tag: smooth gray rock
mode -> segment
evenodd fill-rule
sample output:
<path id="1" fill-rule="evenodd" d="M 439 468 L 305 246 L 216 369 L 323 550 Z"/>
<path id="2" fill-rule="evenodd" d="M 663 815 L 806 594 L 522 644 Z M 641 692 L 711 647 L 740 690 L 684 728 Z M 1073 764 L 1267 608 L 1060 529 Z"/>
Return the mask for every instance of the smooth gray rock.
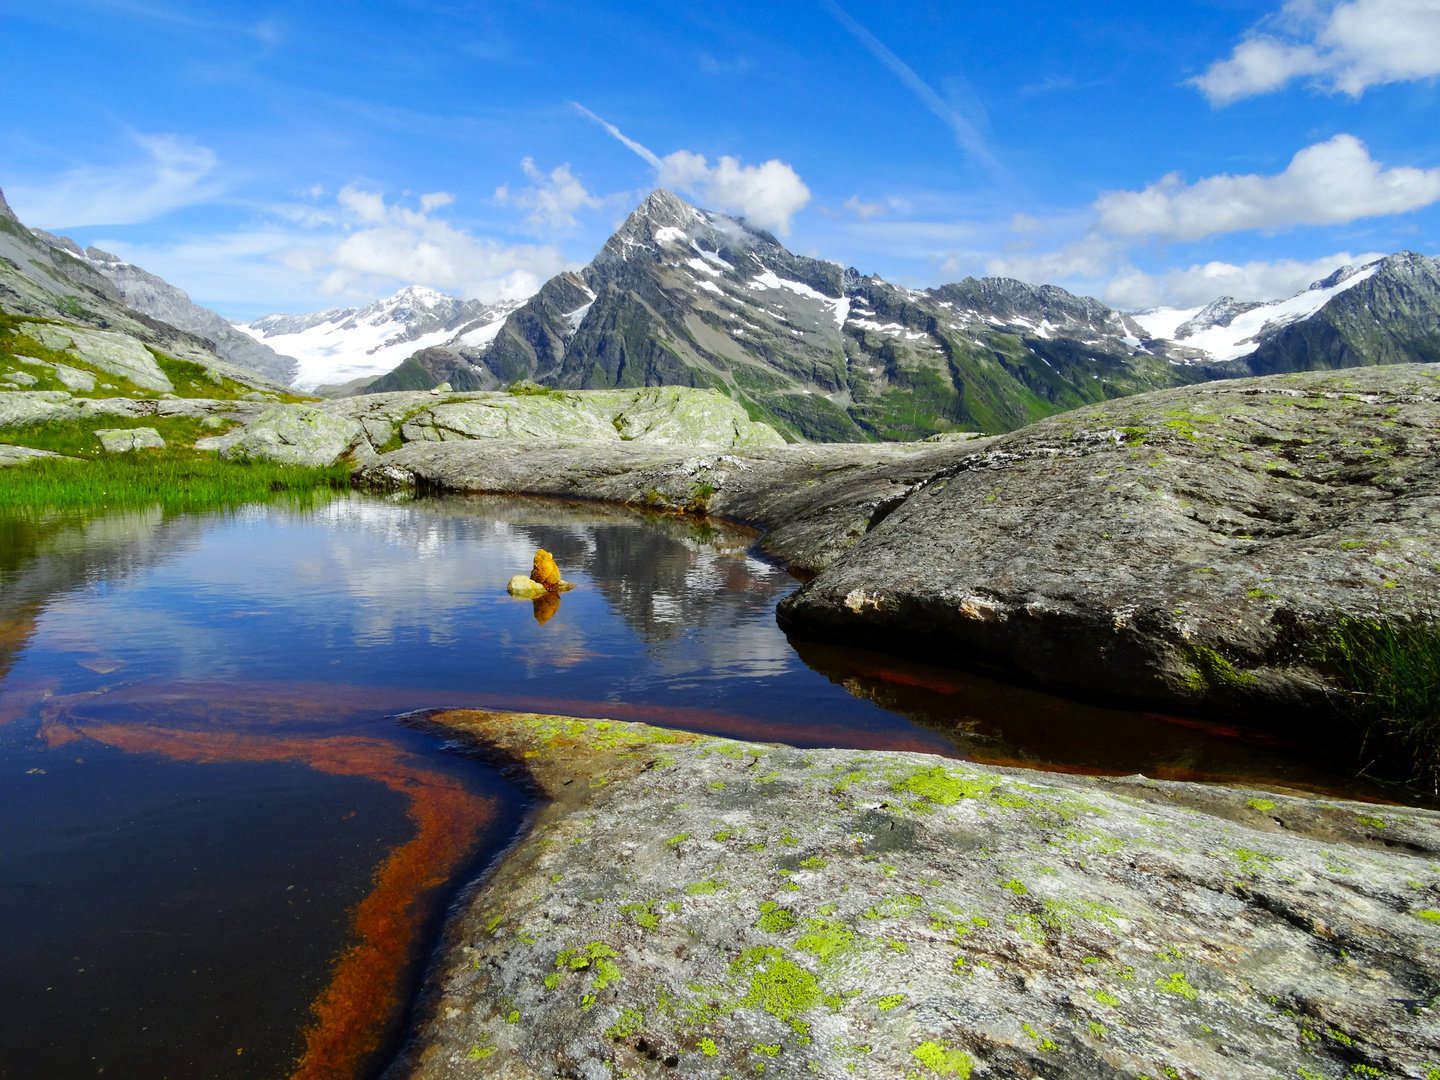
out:
<path id="1" fill-rule="evenodd" d="M 147 427 L 116 429 L 97 429 L 94 433 L 101 443 L 103 450 L 108 453 L 116 453 L 149 448 L 164 449 L 167 445 L 156 429 Z"/>
<path id="2" fill-rule="evenodd" d="M 333 415 L 309 405 L 271 405 L 243 427 L 223 435 L 197 440 L 196 449 L 218 451 L 222 457 L 232 460 L 266 460 L 288 465 L 315 467 L 329 466 L 362 445 L 368 447 L 364 430 L 356 420 Z"/>
<path id="3" fill-rule="evenodd" d="M 1440 985 L 1440 817 L 1435 812 L 1124 777 L 1096 778 L 974 766 L 925 754 L 791 749 L 623 723 L 504 713 L 456 712 L 435 716 L 437 730 L 489 746 L 526 775 L 547 799 L 527 834 L 463 906 L 448 928 L 415 1044 L 388 1075 L 416 1080 L 659 1077 L 858 1077 L 1225 1078 L 1427 1077 L 1440 1059 L 1440 1025 L 1431 1006 Z"/>
<path id="4" fill-rule="evenodd" d="M 0 443 L 0 467 L 5 467 L 25 464 L 38 459 L 63 457 L 65 456 L 49 451 Z"/>
<path id="5" fill-rule="evenodd" d="M 472 394 L 425 408 L 409 416 L 400 429 L 406 441 L 451 441 L 459 439 L 560 439 L 593 442 L 633 442 L 641 444 L 720 447 L 725 449 L 784 445 L 784 440 L 769 426 L 752 422 L 738 404 L 717 392 L 679 387 L 664 387 L 633 390 Z"/>
<path id="6" fill-rule="evenodd" d="M 0 391 L 0 428 L 24 427 L 49 421 L 69 418 L 72 412 L 72 399 L 69 393 L 62 391 Z"/>
<path id="7" fill-rule="evenodd" d="M 1209 384 L 1126 399 L 1054 417 L 981 446 L 925 480 L 871 532 L 777 609 L 780 625 L 795 636 L 847 642 L 993 673 L 1074 696 L 1133 701 L 1147 708 L 1313 725 L 1331 701 L 1326 682 L 1302 661 L 1306 636 L 1341 615 L 1400 617 L 1435 611 L 1440 503 L 1440 368 L 1399 365 Z"/>
<path id="8" fill-rule="evenodd" d="M 203 398 L 95 398 L 75 397 L 64 391 L 0 391 L 0 428 L 24 427 L 51 421 L 66 421 L 105 416 L 132 418 L 157 417 L 215 418 L 218 422 L 252 419 L 269 407 L 263 403 Z"/>

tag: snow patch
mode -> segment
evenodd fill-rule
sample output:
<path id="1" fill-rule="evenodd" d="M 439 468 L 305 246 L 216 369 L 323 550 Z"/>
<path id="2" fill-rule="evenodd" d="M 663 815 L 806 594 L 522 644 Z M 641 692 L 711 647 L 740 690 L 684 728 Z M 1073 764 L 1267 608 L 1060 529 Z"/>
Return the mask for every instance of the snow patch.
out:
<path id="1" fill-rule="evenodd" d="M 687 240 L 686 234 L 680 229 L 670 226 L 665 226 L 655 231 L 653 237 L 656 242 L 663 246 Z"/>
<path id="2" fill-rule="evenodd" d="M 1253 352 L 1258 345 L 1257 336 L 1266 329 L 1275 329 L 1310 317 L 1335 296 L 1372 277 L 1381 268 L 1378 262 L 1328 288 L 1306 290 L 1289 299 L 1268 303 L 1237 316 L 1228 327 L 1215 326 L 1191 335 L 1179 343 L 1203 350 L 1217 361 L 1234 360 Z M 1159 308 L 1131 316 L 1153 337 L 1173 340 L 1177 328 L 1204 308 L 1188 309 Z"/>
<path id="3" fill-rule="evenodd" d="M 475 348 L 482 348 L 489 345 L 496 337 L 505 324 L 506 318 L 503 316 L 491 322 L 473 330 L 467 332 L 459 337 L 458 343 L 464 346 Z"/>
<path id="4" fill-rule="evenodd" d="M 719 276 L 723 272 L 713 267 L 700 259 L 693 258 L 686 261 L 686 265 L 699 272 L 713 276 Z"/>
<path id="5" fill-rule="evenodd" d="M 748 287 L 755 290 L 788 290 L 825 305 L 835 319 L 838 326 L 843 326 L 849 311 L 849 298 L 836 298 L 830 297 L 805 284 L 781 278 L 772 271 L 765 270 L 748 283 Z"/>

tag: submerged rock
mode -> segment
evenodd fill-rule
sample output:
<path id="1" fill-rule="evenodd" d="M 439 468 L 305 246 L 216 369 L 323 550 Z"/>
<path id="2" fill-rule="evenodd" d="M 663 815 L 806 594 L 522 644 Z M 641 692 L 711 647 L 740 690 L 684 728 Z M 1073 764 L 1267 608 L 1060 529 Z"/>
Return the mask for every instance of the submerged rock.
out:
<path id="1" fill-rule="evenodd" d="M 119 429 L 101 429 L 94 432 L 105 452 L 116 453 L 148 448 L 164 449 L 167 445 L 156 429 L 148 427 L 138 427 Z"/>
<path id="2" fill-rule="evenodd" d="M 1230 1080 L 1371 1075 L 1426 1077 L 1440 1060 L 1440 1027 L 1429 1007 L 1440 989 L 1439 814 L 1427 811 L 1129 778 L 1095 778 L 983 768 L 919 753 L 812 750 L 738 742 L 635 724 L 506 713 L 450 712 L 433 717 L 444 730 L 485 744 L 527 776 L 547 799 L 529 831 L 451 921 L 418 1038 L 393 1073 L 414 1078 L 688 1076 L 770 1076 L 1224 1077 Z"/>
<path id="3" fill-rule="evenodd" d="M 507 591 L 513 596 L 526 599 L 535 599 L 546 595 L 547 591 L 545 586 L 531 577 L 523 575 L 513 575 L 507 584 Z"/>

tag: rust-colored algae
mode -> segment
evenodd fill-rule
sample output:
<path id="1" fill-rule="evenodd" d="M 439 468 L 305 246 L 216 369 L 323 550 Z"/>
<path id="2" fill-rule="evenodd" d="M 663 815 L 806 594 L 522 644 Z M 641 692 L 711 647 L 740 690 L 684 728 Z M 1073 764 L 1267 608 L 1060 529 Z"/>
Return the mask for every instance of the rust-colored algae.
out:
<path id="1" fill-rule="evenodd" d="M 84 735 L 128 752 L 161 754 L 172 759 L 199 762 L 292 760 L 326 773 L 371 778 L 406 796 L 416 831 L 414 838 L 391 854 L 375 875 L 373 891 L 352 911 L 355 942 L 337 961 L 329 984 L 312 1006 L 316 1021 L 305 1031 L 306 1046 L 291 1080 L 350 1080 L 379 1063 L 374 1059 L 405 1009 L 401 976 L 414 956 L 428 896 L 447 881 L 471 853 L 478 834 L 495 810 L 494 801 L 471 794 L 458 781 L 409 761 L 403 750 L 386 740 L 353 736 L 268 738 L 227 732 L 196 732 L 126 724 L 84 723 L 77 725 Z"/>

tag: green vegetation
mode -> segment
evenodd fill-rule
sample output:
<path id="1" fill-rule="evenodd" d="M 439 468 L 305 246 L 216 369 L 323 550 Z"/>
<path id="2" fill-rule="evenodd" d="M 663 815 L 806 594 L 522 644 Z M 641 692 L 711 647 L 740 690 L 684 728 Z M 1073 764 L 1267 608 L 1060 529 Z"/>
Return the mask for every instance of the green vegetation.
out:
<path id="1" fill-rule="evenodd" d="M 1312 642 L 1307 659 L 1341 686 L 1343 713 L 1359 730 L 1374 752 L 1418 771 L 1431 784 L 1440 787 L 1440 627 L 1432 612 L 1408 618 L 1361 619 L 1345 616 Z"/>
<path id="2" fill-rule="evenodd" d="M 350 467 L 344 464 L 322 468 L 287 467 L 269 463 L 229 462 L 207 453 L 143 450 L 89 460 L 43 459 L 15 467 L 0 468 L 0 512 L 144 507 L 158 504 L 167 512 L 196 511 L 268 499 L 281 494 L 297 495 L 348 488 Z"/>

